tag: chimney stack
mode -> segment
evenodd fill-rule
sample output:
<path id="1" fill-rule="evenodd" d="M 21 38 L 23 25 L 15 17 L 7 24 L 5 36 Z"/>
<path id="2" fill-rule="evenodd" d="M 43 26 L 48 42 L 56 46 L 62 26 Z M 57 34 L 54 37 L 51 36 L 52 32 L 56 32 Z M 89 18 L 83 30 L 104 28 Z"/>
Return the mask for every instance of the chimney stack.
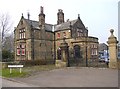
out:
<path id="1" fill-rule="evenodd" d="M 39 26 L 45 25 L 45 16 L 44 11 L 42 5 L 40 8 L 39 21 Z"/>
<path id="2" fill-rule="evenodd" d="M 57 24 L 65 23 L 64 22 L 64 14 L 62 9 L 58 9 L 57 18 Z"/>

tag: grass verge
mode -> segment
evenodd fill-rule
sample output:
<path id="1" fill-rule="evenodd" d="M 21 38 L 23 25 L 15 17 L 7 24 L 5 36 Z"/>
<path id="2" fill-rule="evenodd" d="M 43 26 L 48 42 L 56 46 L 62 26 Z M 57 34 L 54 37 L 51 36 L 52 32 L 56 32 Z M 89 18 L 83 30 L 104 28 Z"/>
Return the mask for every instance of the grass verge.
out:
<path id="1" fill-rule="evenodd" d="M 12 71 L 11 75 L 10 73 L 10 69 L 8 68 L 4 68 L 1 70 L 0 71 L 0 76 L 7 77 L 7 78 L 20 77 L 26 77 L 31 76 L 39 72 L 43 71 L 47 71 L 51 70 L 56 69 L 55 65 L 41 65 L 37 66 L 33 66 L 25 67 L 22 68 L 22 72 L 21 74 L 19 68 L 13 68 Z M 1 72 L 2 72 L 2 73 L 1 74 Z"/>
<path id="2" fill-rule="evenodd" d="M 22 72 L 21 74 L 18 68 L 16 68 L 12 69 L 12 73 L 10 73 L 10 69 L 8 68 L 4 68 L 4 70 L 3 68 L 1 72 L 2 72 L 1 74 L 0 72 L 1 76 L 9 78 L 16 77 L 25 77 L 28 73 L 29 72 L 22 71 Z"/>

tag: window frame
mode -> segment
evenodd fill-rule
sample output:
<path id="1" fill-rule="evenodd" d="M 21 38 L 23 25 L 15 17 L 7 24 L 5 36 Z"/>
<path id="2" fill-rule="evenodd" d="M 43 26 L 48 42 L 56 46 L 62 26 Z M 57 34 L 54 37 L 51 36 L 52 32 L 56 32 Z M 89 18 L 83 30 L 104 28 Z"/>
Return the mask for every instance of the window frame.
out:
<path id="1" fill-rule="evenodd" d="M 16 55 L 20 56 L 21 54 L 22 56 L 26 55 L 26 47 L 25 43 L 23 43 L 16 46 Z"/>
<path id="2" fill-rule="evenodd" d="M 25 55 L 25 49 L 24 47 L 21 51 L 22 54 L 20 55 Z"/>
<path id="3" fill-rule="evenodd" d="M 23 29 L 19 29 L 19 38 L 21 39 L 25 39 L 26 37 L 26 32 L 25 28 L 21 28 Z"/>
<path id="4" fill-rule="evenodd" d="M 66 37 L 66 32 L 63 32 L 63 37 Z"/>
<path id="5" fill-rule="evenodd" d="M 17 55 L 20 55 L 20 48 L 17 48 Z"/>
<path id="6" fill-rule="evenodd" d="M 57 33 L 57 38 L 60 38 L 60 33 Z"/>

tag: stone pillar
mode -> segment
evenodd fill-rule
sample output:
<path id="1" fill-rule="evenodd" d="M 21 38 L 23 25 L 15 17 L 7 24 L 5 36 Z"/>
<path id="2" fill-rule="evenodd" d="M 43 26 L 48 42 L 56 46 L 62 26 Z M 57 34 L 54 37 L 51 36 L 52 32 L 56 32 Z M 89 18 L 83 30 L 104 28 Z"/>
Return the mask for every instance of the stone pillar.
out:
<path id="1" fill-rule="evenodd" d="M 61 60 L 56 60 L 56 66 L 59 67 L 68 67 L 69 65 L 69 47 L 67 42 L 66 44 L 65 38 L 64 38 L 62 43 L 60 44 L 61 54 Z"/>
<path id="2" fill-rule="evenodd" d="M 113 34 L 114 30 L 112 29 L 110 30 L 111 34 L 111 35 L 108 39 L 107 44 L 108 42 L 109 55 L 109 68 L 118 68 L 117 62 L 118 64 L 117 60 L 118 62 L 117 58 L 118 54 L 117 43 L 118 43 L 117 39 Z"/>

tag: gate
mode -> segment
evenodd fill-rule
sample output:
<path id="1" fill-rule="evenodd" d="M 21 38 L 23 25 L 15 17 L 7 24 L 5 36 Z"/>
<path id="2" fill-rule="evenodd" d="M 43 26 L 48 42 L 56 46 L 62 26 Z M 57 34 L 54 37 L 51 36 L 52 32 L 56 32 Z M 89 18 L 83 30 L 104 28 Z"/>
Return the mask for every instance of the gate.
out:
<path id="1" fill-rule="evenodd" d="M 89 54 L 85 54 L 88 52 L 86 51 L 84 51 L 79 45 L 75 45 L 74 47 L 69 50 L 69 61 L 70 67 L 98 67 L 102 68 L 105 67 L 103 68 L 107 67 L 107 66 L 105 62 L 99 62 L 99 60 L 93 57 L 90 59 L 88 59 L 87 55 Z"/>
<path id="2" fill-rule="evenodd" d="M 74 49 L 70 49 L 69 56 L 70 67 L 71 66 L 80 66 L 80 64 L 83 64 L 83 60 L 81 48 L 79 45 L 76 45 L 72 48 Z"/>

